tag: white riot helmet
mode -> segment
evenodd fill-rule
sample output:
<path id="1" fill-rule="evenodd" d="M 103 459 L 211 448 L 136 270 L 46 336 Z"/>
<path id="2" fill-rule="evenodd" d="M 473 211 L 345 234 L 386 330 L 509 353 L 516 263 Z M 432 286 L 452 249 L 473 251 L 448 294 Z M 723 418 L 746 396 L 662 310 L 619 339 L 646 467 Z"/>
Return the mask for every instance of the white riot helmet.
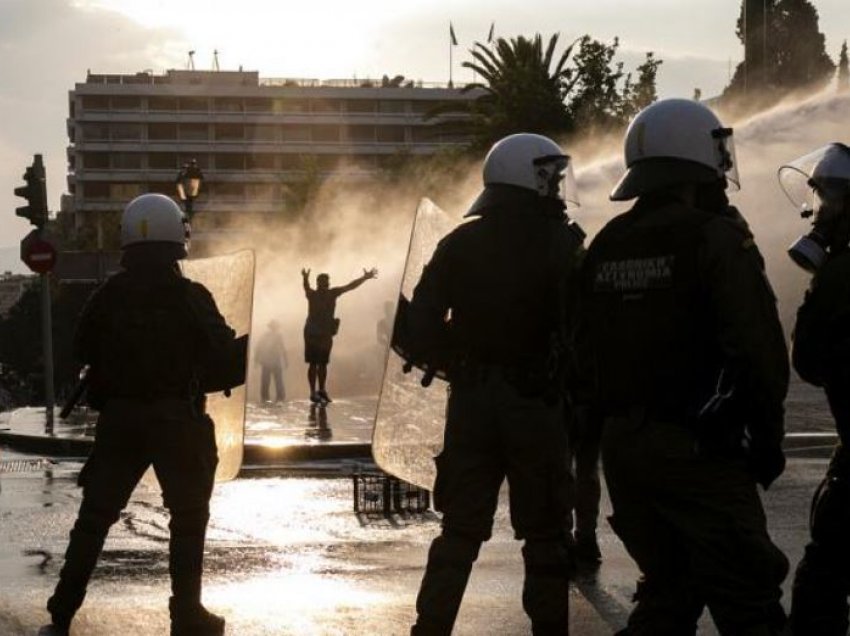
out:
<path id="1" fill-rule="evenodd" d="M 135 245 L 150 243 L 174 243 L 186 248 L 190 234 L 190 227 L 184 214 L 176 202 L 166 195 L 151 193 L 139 196 L 128 203 L 123 213 L 121 223 L 121 245 L 122 249 Z"/>
<path id="2" fill-rule="evenodd" d="M 571 158 L 553 140 L 541 135 L 529 133 L 518 133 L 506 137 L 495 143 L 485 158 L 483 170 L 484 190 L 472 206 L 467 216 L 478 214 L 481 209 L 493 203 L 497 195 L 487 187 L 503 185 L 514 186 L 537 193 L 541 197 L 557 199 L 575 206 L 579 205 L 576 182 L 573 171 Z"/>
<path id="3" fill-rule="evenodd" d="M 628 169 L 610 195 L 611 200 L 624 201 L 662 188 L 685 183 L 709 183 L 725 178 L 732 189 L 738 190 L 740 185 L 731 128 L 725 128 L 717 117 L 709 108 L 698 102 L 684 99 L 665 99 L 654 103 L 642 110 L 629 125 L 625 139 L 625 161 Z"/>
<path id="4" fill-rule="evenodd" d="M 780 184 L 785 193 L 803 218 L 815 216 L 812 231 L 796 240 L 788 250 L 790 257 L 805 270 L 815 272 L 826 259 L 828 247 L 834 242 L 841 243 L 847 239 L 846 218 L 850 213 L 848 206 L 850 199 L 850 147 L 840 143 L 832 143 L 818 149 L 780 168 L 778 174 Z"/>

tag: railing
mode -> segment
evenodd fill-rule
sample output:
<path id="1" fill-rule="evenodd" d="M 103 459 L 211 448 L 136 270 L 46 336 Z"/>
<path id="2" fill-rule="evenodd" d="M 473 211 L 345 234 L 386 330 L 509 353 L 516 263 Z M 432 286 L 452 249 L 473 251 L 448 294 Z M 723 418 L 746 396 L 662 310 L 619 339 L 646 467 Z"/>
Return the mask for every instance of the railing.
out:
<path id="1" fill-rule="evenodd" d="M 420 88 L 443 89 L 453 88 L 457 90 L 462 88 L 463 84 L 459 83 L 451 87 L 448 83 L 440 82 L 425 82 L 421 80 L 402 79 L 404 80 L 388 79 L 360 78 L 342 79 L 290 78 L 289 78 L 260 78 L 259 85 L 270 87 L 288 87 L 311 88 L 321 87 L 338 88 Z"/>

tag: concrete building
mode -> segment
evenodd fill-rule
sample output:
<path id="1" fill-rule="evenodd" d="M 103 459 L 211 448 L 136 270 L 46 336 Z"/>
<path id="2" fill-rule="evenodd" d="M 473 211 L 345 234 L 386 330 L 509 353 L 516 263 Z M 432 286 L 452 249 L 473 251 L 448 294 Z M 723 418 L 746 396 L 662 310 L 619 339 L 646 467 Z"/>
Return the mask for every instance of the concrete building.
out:
<path id="1" fill-rule="evenodd" d="M 255 71 L 221 71 L 169 70 L 165 74 L 105 75 L 91 73 L 69 93 L 68 195 L 63 200 L 63 210 L 73 213 L 76 227 L 95 227 L 108 219 L 111 227 L 124 202 L 145 191 L 175 195 L 175 179 L 181 165 L 195 158 L 204 175 L 203 191 L 195 204 L 197 229 L 215 229 L 216 221 L 237 213 L 248 218 L 253 215 L 286 214 L 287 189 L 307 175 L 344 179 L 364 179 L 397 161 L 400 154 L 430 154 L 465 140 L 450 124 L 460 116 L 450 114 L 427 120 L 425 114 L 440 103 L 474 99 L 475 95 L 451 88 L 396 79 L 370 80 L 335 80 L 261 79 Z"/>

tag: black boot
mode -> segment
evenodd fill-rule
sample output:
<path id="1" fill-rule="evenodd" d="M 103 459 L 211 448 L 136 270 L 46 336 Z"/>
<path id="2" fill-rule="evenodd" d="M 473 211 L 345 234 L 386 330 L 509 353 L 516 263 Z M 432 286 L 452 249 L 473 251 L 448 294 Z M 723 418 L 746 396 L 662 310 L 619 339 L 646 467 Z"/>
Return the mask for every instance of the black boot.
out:
<path id="1" fill-rule="evenodd" d="M 186 603 L 172 597 L 169 601 L 169 609 L 171 620 L 171 636 L 220 636 L 224 633 L 225 619 L 206 610 L 200 602 Z"/>
<path id="2" fill-rule="evenodd" d="M 65 561 L 60 573 L 60 579 L 54 592 L 46 606 L 52 618 L 52 625 L 60 634 L 66 633 L 75 614 L 85 599 L 87 586 L 104 544 L 106 535 L 87 533 L 76 527 L 70 533 L 70 542 L 65 554 Z"/>
<path id="3" fill-rule="evenodd" d="M 448 534 L 444 534 L 436 538 L 431 545 L 426 571 L 417 597 L 416 606 L 418 614 L 417 621 L 410 632 L 414 636 L 447 636 L 451 634 L 454 624 L 474 562 L 477 558 L 480 546 L 480 542 Z"/>
<path id="4" fill-rule="evenodd" d="M 38 632 L 37 636 L 69 636 L 69 629 L 66 627 L 57 626 L 56 624 L 52 623 L 50 625 L 46 625 L 40 628 Z"/>

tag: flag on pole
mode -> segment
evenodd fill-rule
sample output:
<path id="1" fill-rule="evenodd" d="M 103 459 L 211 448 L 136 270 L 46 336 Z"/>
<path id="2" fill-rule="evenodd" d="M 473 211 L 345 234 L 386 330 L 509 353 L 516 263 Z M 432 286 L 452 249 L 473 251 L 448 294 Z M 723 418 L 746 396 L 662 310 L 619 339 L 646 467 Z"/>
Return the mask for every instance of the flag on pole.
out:
<path id="1" fill-rule="evenodd" d="M 491 43 L 493 39 L 494 35 L 494 22 L 491 22 L 491 26 L 487 37 L 487 43 Z"/>
<path id="2" fill-rule="evenodd" d="M 450 21 L 450 39 L 451 45 L 456 46 L 458 45 L 458 43 L 453 27 L 452 23 Z"/>

